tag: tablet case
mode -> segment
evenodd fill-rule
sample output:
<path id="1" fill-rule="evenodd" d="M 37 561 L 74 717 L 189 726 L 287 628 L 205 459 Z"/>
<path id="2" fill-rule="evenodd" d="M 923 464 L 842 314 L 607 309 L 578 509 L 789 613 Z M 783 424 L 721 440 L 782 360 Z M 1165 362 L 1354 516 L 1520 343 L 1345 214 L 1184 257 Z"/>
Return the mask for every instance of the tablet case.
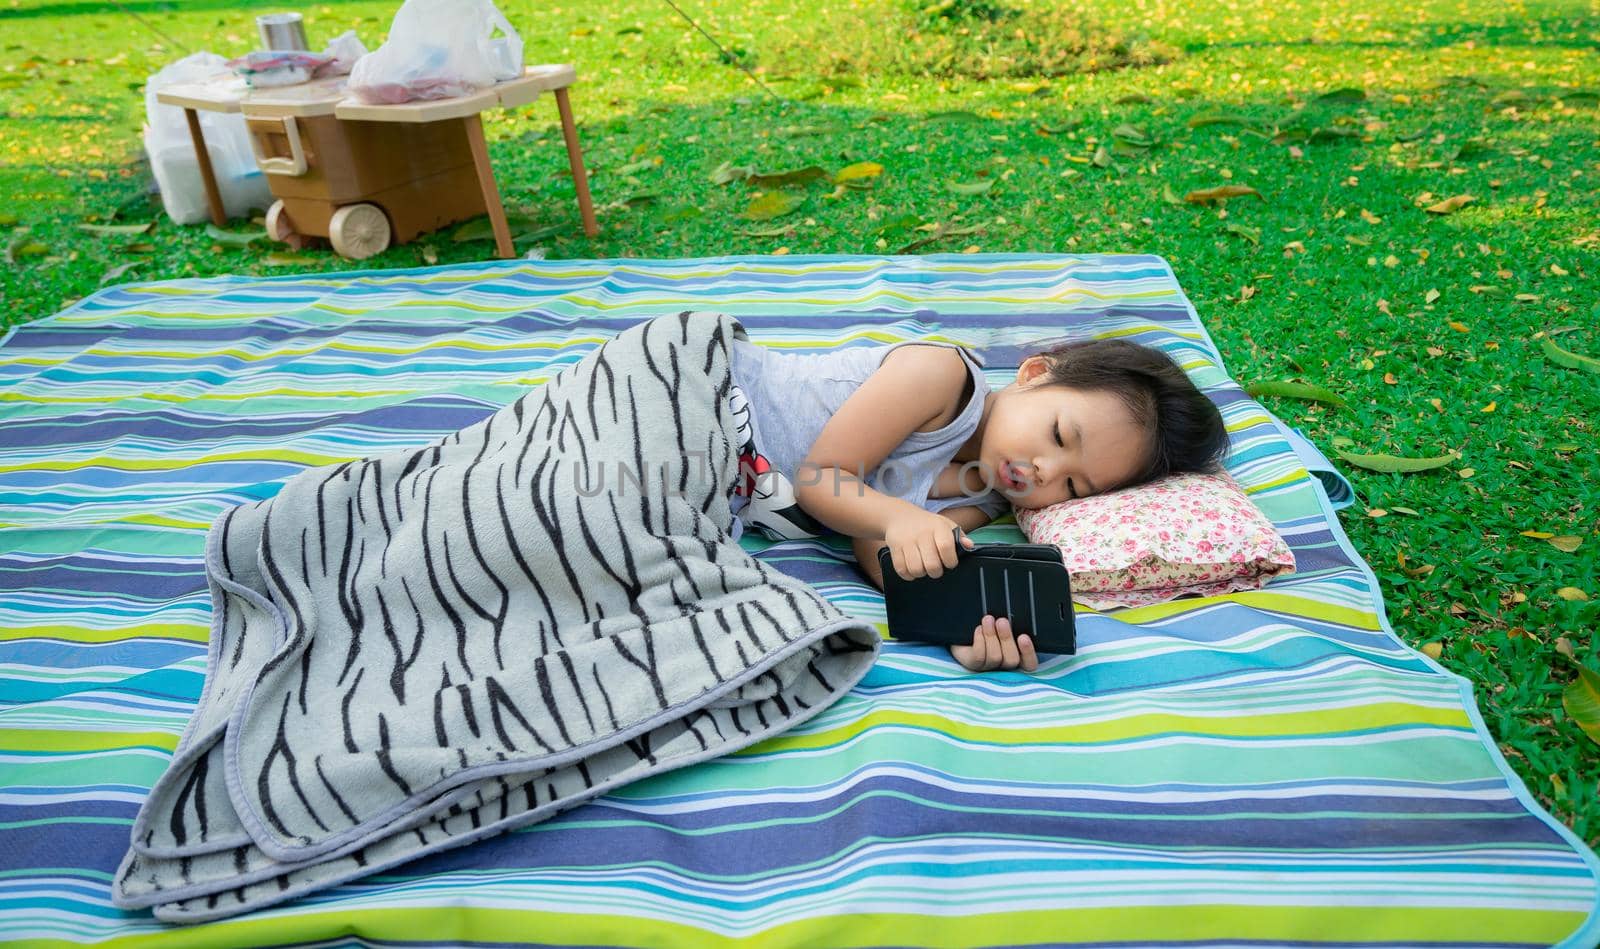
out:
<path id="1" fill-rule="evenodd" d="M 957 534 L 958 566 L 948 569 L 938 578 L 925 576 L 907 581 L 895 571 L 888 547 L 879 548 L 878 555 L 884 583 L 889 632 L 894 639 L 950 645 L 971 645 L 973 634 L 986 614 L 1009 617 L 1014 635 L 1029 634 L 1038 653 L 1069 654 L 1075 653 L 1075 628 L 1069 578 L 1059 546 L 1044 544 L 986 544 L 964 549 Z"/>

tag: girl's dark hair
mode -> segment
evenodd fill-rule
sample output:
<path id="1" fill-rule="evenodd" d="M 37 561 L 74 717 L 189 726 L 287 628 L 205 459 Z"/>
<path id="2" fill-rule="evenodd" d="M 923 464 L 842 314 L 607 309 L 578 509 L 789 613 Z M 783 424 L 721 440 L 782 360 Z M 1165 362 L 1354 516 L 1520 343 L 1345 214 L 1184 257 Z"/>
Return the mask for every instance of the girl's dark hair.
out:
<path id="1" fill-rule="evenodd" d="M 1083 391 L 1105 391 L 1116 395 L 1126 406 L 1137 424 L 1150 434 L 1145 468 L 1124 488 L 1143 484 L 1177 473 L 1220 473 L 1229 444 L 1221 413 L 1211 399 L 1199 390 L 1183 369 L 1163 351 L 1121 339 L 1088 339 L 1069 343 L 1038 353 L 1046 358 L 1048 368 L 1041 385 L 1057 385 Z"/>

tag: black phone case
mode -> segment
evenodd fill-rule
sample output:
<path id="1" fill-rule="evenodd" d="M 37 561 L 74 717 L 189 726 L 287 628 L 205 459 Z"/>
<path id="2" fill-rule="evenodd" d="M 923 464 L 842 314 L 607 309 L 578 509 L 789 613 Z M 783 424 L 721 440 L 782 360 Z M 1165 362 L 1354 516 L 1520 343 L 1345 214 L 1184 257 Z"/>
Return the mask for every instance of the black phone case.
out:
<path id="1" fill-rule="evenodd" d="M 907 581 L 895 571 L 888 547 L 879 548 L 878 557 L 884 583 L 889 632 L 894 639 L 949 645 L 971 645 L 973 633 L 986 614 L 1009 617 L 1014 635 L 1029 634 L 1038 653 L 1075 654 L 1075 628 L 1069 577 L 1059 547 L 1041 544 L 986 544 L 967 550 L 958 543 L 958 564 L 937 578 L 926 576 Z"/>

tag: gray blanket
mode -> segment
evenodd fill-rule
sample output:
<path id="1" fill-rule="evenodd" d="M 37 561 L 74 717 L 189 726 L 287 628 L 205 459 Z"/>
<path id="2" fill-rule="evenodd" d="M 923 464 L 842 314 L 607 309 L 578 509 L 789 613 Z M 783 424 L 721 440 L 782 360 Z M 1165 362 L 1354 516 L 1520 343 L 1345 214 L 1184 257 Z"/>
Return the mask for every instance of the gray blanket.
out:
<path id="1" fill-rule="evenodd" d="M 761 564 L 731 540 L 728 498 L 736 479 L 735 428 L 727 403 L 731 341 L 745 330 L 728 315 L 687 312 L 638 323 L 494 415 L 424 447 L 306 471 L 289 480 L 274 498 L 227 511 L 209 531 L 205 555 L 213 616 L 204 693 L 173 758 L 139 813 L 112 895 L 119 907 L 151 907 L 164 920 L 192 922 L 248 911 L 543 819 L 622 784 L 740 749 L 808 719 L 848 691 L 874 662 L 880 640 L 871 625 L 849 619 L 806 584 Z"/>

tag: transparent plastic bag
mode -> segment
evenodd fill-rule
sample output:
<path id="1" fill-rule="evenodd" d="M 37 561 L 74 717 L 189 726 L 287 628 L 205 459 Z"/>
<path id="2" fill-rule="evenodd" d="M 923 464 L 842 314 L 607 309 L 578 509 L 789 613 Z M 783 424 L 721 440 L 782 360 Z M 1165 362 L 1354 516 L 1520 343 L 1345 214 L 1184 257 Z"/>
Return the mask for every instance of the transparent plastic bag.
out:
<path id="1" fill-rule="evenodd" d="M 224 57 L 203 51 L 173 62 L 148 78 L 146 85 L 147 123 L 143 130 L 143 141 L 167 214 L 178 224 L 192 224 L 209 219 L 209 212 L 202 178 L 183 108 L 158 103 L 155 93 L 163 87 L 181 83 L 243 84 L 230 70 Z M 245 120 L 241 114 L 196 110 L 227 217 L 242 217 L 252 209 L 269 207 L 272 201 L 269 183 L 255 163 Z"/>
<path id="2" fill-rule="evenodd" d="M 353 30 L 344 33 L 332 40 L 323 52 L 333 57 L 333 61 L 316 69 L 312 77 L 319 79 L 334 76 L 349 74 L 357 61 L 369 52 Z"/>
<path id="3" fill-rule="evenodd" d="M 521 76 L 523 47 L 520 36 L 490 0 L 405 0 L 396 14 L 386 43 L 357 61 L 350 75 L 349 88 L 363 103 L 390 104 L 423 99 L 442 99 L 465 95 L 500 81 Z M 494 37 L 496 28 L 505 35 Z"/>

